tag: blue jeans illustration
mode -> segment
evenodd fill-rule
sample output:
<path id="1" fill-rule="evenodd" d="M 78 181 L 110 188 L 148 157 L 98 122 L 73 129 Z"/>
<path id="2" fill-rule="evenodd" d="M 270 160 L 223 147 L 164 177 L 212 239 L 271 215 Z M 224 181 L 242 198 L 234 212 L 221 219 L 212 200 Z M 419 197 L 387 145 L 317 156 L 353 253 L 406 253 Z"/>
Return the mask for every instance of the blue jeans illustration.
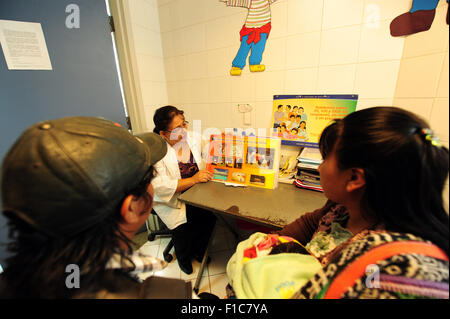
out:
<path id="1" fill-rule="evenodd" d="M 249 65 L 256 65 L 260 64 L 262 60 L 262 56 L 265 49 L 266 42 L 268 37 L 267 33 L 261 33 L 261 38 L 259 42 L 255 44 L 254 42 L 247 44 L 248 35 L 242 38 L 241 45 L 234 60 L 233 59 L 232 66 L 234 67 L 238 67 L 242 70 L 246 64 L 246 60 L 250 50 L 251 52 L 249 59 Z"/>
<path id="2" fill-rule="evenodd" d="M 410 12 L 413 13 L 420 10 L 433 10 L 437 7 L 439 0 L 414 0 Z"/>

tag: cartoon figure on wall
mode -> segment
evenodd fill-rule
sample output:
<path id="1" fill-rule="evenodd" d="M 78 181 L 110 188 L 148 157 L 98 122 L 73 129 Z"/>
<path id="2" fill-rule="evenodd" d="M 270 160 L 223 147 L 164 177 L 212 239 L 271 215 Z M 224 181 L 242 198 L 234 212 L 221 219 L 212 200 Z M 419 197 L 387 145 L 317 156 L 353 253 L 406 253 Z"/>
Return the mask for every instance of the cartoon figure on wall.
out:
<path id="1" fill-rule="evenodd" d="M 400 36 L 406 36 L 417 33 L 429 30 L 434 20 L 436 12 L 436 8 L 440 0 L 413 0 L 412 6 L 409 12 L 404 13 L 394 19 L 391 23 L 390 27 L 391 35 L 395 37 Z M 448 10 L 446 20 L 447 24 L 449 24 L 448 15 Z M 449 0 L 447 0 L 448 4 Z"/>
<path id="2" fill-rule="evenodd" d="M 250 51 L 249 66 L 251 72 L 261 72 L 265 70 L 265 65 L 261 64 L 262 57 L 271 28 L 271 4 L 278 0 L 219 0 L 220 2 L 224 2 L 227 6 L 238 7 L 243 7 L 248 9 L 248 14 L 245 23 L 240 32 L 241 44 L 236 56 L 232 63 L 230 74 L 236 76 L 241 75 L 242 70 L 245 66 L 247 57 Z"/>

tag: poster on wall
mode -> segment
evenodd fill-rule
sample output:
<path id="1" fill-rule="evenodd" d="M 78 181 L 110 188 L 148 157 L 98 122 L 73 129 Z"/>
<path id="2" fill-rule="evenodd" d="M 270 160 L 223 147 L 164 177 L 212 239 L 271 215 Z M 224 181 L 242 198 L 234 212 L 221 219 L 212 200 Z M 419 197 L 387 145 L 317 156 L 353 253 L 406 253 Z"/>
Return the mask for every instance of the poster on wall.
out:
<path id="1" fill-rule="evenodd" d="M 4 56 L 9 70 L 52 70 L 52 67 L 42 27 L 40 23 L 25 22 L 8 20 L 0 20 L 0 43 L 3 50 Z"/>
<path id="2" fill-rule="evenodd" d="M 274 138 L 250 136 L 238 136 L 231 134 L 213 135 L 211 137 L 206 160 L 207 166 L 205 168 L 213 174 L 213 180 L 215 181 L 273 189 L 277 187 L 278 183 L 279 160 L 281 140 L 278 138 Z"/>
<path id="3" fill-rule="evenodd" d="M 318 144 L 321 132 L 334 119 L 339 119 L 356 110 L 358 95 L 275 95 L 273 100 L 272 123 L 272 137 L 278 137 L 282 139 L 281 145 L 292 145 L 296 146 L 318 148 Z"/>

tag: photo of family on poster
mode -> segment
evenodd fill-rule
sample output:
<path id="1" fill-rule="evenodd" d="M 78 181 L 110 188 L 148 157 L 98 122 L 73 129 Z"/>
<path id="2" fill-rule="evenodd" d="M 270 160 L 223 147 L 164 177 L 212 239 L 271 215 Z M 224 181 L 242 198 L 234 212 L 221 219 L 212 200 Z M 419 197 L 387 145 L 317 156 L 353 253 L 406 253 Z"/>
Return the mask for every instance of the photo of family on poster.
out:
<path id="1" fill-rule="evenodd" d="M 302 106 L 294 105 L 295 106 L 279 104 L 276 110 L 273 115 L 273 136 L 277 136 L 286 139 L 294 140 L 298 140 L 306 142 L 309 139 L 307 131 L 307 122 L 308 116 Z"/>

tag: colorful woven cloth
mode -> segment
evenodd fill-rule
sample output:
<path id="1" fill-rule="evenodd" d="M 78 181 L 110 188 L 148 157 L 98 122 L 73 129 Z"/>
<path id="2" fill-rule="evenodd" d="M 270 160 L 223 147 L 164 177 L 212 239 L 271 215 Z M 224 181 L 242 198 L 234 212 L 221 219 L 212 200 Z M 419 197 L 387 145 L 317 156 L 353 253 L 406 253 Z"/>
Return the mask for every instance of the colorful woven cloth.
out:
<path id="1" fill-rule="evenodd" d="M 370 266 L 376 269 L 377 275 L 374 282 L 371 277 L 373 274 L 367 273 L 360 277 L 342 293 L 339 298 L 366 299 L 441 298 L 449 299 L 449 264 L 448 260 L 432 257 L 419 253 L 403 253 L 381 260 Z M 339 275 L 353 262 L 376 247 L 388 243 L 410 241 L 426 242 L 424 240 L 413 235 L 380 231 L 366 231 L 359 234 L 347 242 L 342 250 L 321 270 L 316 274 L 298 291 L 294 294 L 292 298 L 309 299 L 323 298 L 330 286 Z"/>

